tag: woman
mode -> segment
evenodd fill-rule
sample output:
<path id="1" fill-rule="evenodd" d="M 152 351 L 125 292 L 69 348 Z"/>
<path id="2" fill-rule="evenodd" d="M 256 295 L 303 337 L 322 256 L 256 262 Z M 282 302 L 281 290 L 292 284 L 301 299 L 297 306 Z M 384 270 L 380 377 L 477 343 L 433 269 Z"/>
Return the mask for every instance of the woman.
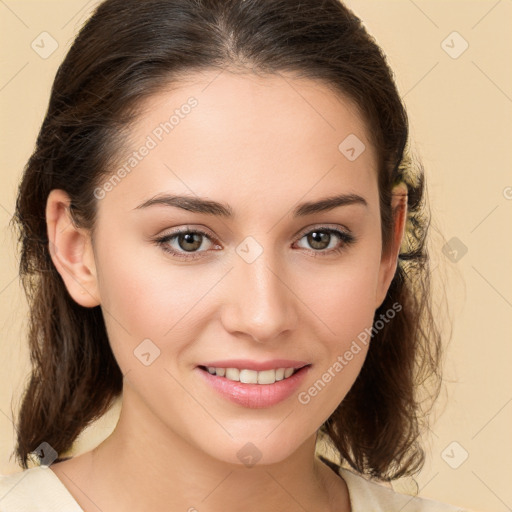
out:
<path id="1" fill-rule="evenodd" d="M 15 217 L 22 248 L 20 271 L 31 306 L 29 341 L 34 369 L 18 416 L 16 456 L 25 471 L 3 478 L 0 510 L 133 511 L 299 510 L 318 511 L 461 510 L 449 505 L 399 494 L 369 479 L 388 481 L 418 472 L 424 461 L 419 428 L 426 412 L 419 400 L 419 383 L 428 383 L 432 400 L 439 391 L 441 340 L 430 309 L 423 174 L 407 154 L 408 120 L 384 56 L 355 15 L 336 0 L 146 0 L 106 0 L 81 31 L 57 73 L 47 113 L 20 186 Z M 105 413 L 122 392 L 122 411 L 114 432 L 91 452 L 65 458 L 82 429 Z M 344 467 L 314 454 L 321 435 L 335 448 Z M 30 453 L 37 455 L 41 465 L 27 470 Z"/>

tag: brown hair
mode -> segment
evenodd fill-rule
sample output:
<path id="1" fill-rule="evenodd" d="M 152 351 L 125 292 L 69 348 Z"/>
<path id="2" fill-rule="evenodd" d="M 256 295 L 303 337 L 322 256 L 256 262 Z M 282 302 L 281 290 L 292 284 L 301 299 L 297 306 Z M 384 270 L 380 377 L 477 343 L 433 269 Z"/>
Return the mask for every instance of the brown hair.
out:
<path id="1" fill-rule="evenodd" d="M 71 212 L 77 225 L 93 231 L 97 204 L 93 191 L 110 172 L 128 127 L 136 119 L 142 101 L 182 77 L 202 69 L 227 68 L 263 75 L 289 71 L 300 77 L 321 81 L 335 92 L 351 99 L 362 113 L 377 152 L 383 250 L 388 248 L 392 235 L 391 186 L 402 181 L 408 185 L 408 223 L 395 276 L 383 304 L 376 310 L 374 322 L 395 304 L 401 304 L 401 312 L 374 334 L 363 368 L 344 400 L 321 428 L 346 462 L 359 472 L 388 480 L 419 471 L 425 456 L 420 444 L 421 423 L 427 415 L 418 394 L 423 383 L 431 382 L 432 404 L 440 389 L 441 339 L 431 308 L 428 253 L 425 244 L 429 219 L 425 211 L 423 171 L 407 154 L 408 119 L 384 55 L 358 18 L 338 0 L 105 0 L 80 31 L 56 75 L 48 108 L 32 155 L 24 170 L 13 219 L 21 246 L 20 274 L 30 307 L 29 339 L 32 370 L 22 401 L 17 422 L 16 460 L 26 469 L 29 454 L 46 441 L 60 454 L 68 452 L 83 429 L 106 412 L 122 392 L 123 376 L 111 351 L 100 306 L 83 308 L 72 300 L 50 257 L 45 218 L 46 200 L 51 189 L 63 189 L 71 197 Z"/>

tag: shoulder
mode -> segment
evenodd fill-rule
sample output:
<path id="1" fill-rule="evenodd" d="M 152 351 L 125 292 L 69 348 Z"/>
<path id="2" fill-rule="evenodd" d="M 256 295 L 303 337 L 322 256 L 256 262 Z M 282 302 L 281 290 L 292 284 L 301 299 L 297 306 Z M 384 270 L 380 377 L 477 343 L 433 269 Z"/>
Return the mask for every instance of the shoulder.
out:
<path id="1" fill-rule="evenodd" d="M 399 511 L 406 512 L 471 512 L 466 511 L 462 508 L 429 499 L 402 494 L 395 491 L 394 490 L 376 482 L 369 480 L 358 474 L 345 468 L 340 468 L 339 473 L 346 483 L 348 488 L 352 507 L 352 512 L 395 512 Z"/>
<path id="2" fill-rule="evenodd" d="M 49 512 L 83 512 L 56 475 L 46 466 L 38 466 L 20 472 L 7 475 L 0 475 L 0 512 Z"/>

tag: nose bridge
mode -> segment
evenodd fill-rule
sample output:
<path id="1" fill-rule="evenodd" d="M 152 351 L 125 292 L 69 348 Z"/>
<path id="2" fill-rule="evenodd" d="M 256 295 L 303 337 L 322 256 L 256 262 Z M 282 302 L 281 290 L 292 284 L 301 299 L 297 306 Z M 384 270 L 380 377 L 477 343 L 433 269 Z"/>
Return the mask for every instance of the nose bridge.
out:
<path id="1" fill-rule="evenodd" d="M 265 246 L 253 237 L 247 237 L 236 249 L 235 265 L 231 278 L 232 285 L 230 289 L 229 310 L 224 317 L 226 329 L 232 332 L 236 331 L 244 333 L 261 342 L 267 341 L 278 336 L 284 331 L 292 329 L 296 318 L 293 296 L 288 289 L 284 281 L 282 262 L 278 255 L 269 245 Z"/>

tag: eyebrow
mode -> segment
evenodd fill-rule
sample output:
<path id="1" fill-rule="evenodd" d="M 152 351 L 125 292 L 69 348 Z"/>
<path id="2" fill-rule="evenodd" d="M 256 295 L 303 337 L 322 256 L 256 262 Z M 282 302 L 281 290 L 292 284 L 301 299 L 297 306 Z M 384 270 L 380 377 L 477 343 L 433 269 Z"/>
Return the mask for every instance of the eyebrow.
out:
<path id="1" fill-rule="evenodd" d="M 214 201 L 199 197 L 164 194 L 165 195 L 159 195 L 145 201 L 134 209 L 144 209 L 156 205 L 174 207 L 193 212 L 233 219 L 235 215 L 232 208 L 227 204 Z M 341 195 L 332 196 L 309 202 L 304 202 L 295 207 L 292 213 L 293 217 L 301 217 L 331 210 L 338 207 L 357 204 L 367 207 L 367 202 L 362 196 L 355 194 L 339 194 Z"/>

